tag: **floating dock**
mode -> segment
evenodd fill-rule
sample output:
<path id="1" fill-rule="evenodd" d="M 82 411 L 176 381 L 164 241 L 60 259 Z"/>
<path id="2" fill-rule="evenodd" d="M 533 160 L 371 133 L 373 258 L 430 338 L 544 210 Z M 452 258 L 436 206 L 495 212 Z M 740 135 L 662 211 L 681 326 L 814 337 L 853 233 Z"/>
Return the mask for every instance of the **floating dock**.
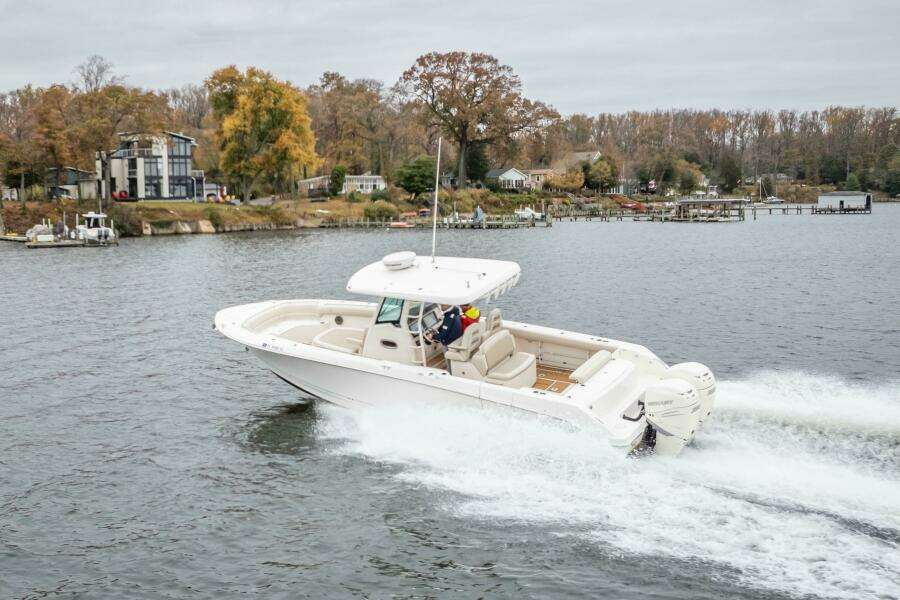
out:
<path id="1" fill-rule="evenodd" d="M 26 236 L 14 235 L 10 235 L 4 234 L 0 236 L 0 240 L 13 242 L 24 243 L 28 241 Z"/>
<path id="2" fill-rule="evenodd" d="M 25 244 L 26 248 L 32 249 L 49 248 L 58 248 L 83 247 L 87 245 L 83 240 L 59 239 L 61 240 L 47 241 L 26 241 Z"/>

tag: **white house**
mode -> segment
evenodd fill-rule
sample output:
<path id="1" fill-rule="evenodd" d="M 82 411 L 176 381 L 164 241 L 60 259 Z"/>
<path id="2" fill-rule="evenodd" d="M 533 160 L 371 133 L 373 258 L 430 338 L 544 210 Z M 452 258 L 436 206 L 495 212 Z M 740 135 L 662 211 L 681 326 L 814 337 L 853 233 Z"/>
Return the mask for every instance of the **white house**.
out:
<path id="1" fill-rule="evenodd" d="M 119 133 L 121 147 L 109 154 L 107 162 L 110 173 L 111 191 L 115 199 L 156 199 L 189 200 L 202 199 L 204 184 L 204 171 L 193 169 L 193 153 L 197 145 L 194 139 L 179 133 L 166 132 L 162 135 L 148 135 L 132 133 Z M 97 177 L 102 191 L 105 184 L 101 162 L 99 155 L 96 160 Z"/>
<path id="2" fill-rule="evenodd" d="M 361 175 L 349 175 L 345 176 L 344 184 L 340 194 L 346 194 L 354 191 L 365 194 L 370 194 L 375 191 L 386 189 L 387 185 L 385 179 L 379 175 L 374 175 L 368 172 Z M 322 195 L 327 193 L 330 183 L 330 177 L 326 175 L 300 180 L 297 184 L 300 192 L 305 192 L 311 196 Z"/>
<path id="3" fill-rule="evenodd" d="M 837 191 L 821 194 L 818 198 L 817 209 L 823 209 L 832 211 L 853 210 L 871 210 L 872 199 L 871 194 L 860 191 Z"/>
<path id="4" fill-rule="evenodd" d="M 503 168 L 499 169 L 493 169 L 487 172 L 485 176 L 485 182 L 495 181 L 500 189 L 507 190 L 520 190 L 529 188 L 529 183 L 530 179 L 528 174 L 515 168 Z"/>

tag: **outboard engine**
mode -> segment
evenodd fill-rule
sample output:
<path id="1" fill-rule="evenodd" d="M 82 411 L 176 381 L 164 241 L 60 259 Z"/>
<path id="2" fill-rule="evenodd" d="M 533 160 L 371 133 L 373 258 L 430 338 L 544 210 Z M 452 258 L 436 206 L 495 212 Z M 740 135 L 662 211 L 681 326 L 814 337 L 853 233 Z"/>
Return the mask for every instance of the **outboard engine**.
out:
<path id="1" fill-rule="evenodd" d="M 670 378 L 662 380 L 646 389 L 644 400 L 645 418 L 655 431 L 655 450 L 661 454 L 677 455 L 685 445 L 691 441 L 698 426 L 701 407 L 700 397 L 694 385 L 683 379 Z"/>
<path id="2" fill-rule="evenodd" d="M 674 365 L 668 368 L 664 377 L 678 378 L 692 383 L 698 391 L 701 405 L 699 418 L 701 423 L 711 414 L 714 404 L 716 389 L 716 380 L 710 369 L 701 363 L 693 362 L 687 362 Z"/>

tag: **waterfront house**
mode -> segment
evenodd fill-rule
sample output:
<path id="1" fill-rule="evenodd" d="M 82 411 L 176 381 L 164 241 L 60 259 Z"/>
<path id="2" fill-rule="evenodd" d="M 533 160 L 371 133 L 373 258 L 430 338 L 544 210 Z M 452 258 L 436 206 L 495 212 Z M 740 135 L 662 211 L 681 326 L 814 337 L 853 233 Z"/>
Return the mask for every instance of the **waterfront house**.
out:
<path id="1" fill-rule="evenodd" d="M 342 189 L 340 194 L 346 194 L 354 191 L 365 194 L 370 194 L 375 191 L 386 189 L 387 185 L 384 177 L 367 172 L 361 175 L 346 175 Z M 304 179 L 297 182 L 298 189 L 301 193 L 305 193 L 311 197 L 328 195 L 331 178 L 327 175 L 320 176 Z"/>
<path id="2" fill-rule="evenodd" d="M 537 169 L 530 169 L 525 171 L 528 176 L 527 188 L 534 190 L 542 190 L 547 179 L 556 173 L 553 170 L 548 168 L 539 168 Z"/>
<path id="3" fill-rule="evenodd" d="M 486 173 L 485 178 L 486 183 L 494 182 L 499 189 L 504 190 L 520 191 L 528 188 L 529 176 L 528 174 L 515 168 L 500 168 L 498 169 L 492 169 Z"/>
<path id="4" fill-rule="evenodd" d="M 67 197 L 75 199 L 93 199 L 97 197 L 97 181 L 95 173 L 71 167 L 64 167 L 60 169 L 54 168 L 47 169 L 45 176 L 45 189 L 49 198 L 56 198 Z"/>
<path id="5" fill-rule="evenodd" d="M 872 198 L 871 194 L 861 191 L 837 191 L 826 193 L 819 195 L 815 212 L 822 213 L 861 212 L 870 212 L 872 207 Z"/>
<path id="6" fill-rule="evenodd" d="M 160 134 L 119 133 L 120 147 L 110 153 L 106 161 L 109 172 L 112 197 L 121 200 L 161 199 L 190 201 L 202 199 L 204 188 L 204 171 L 193 169 L 193 155 L 197 145 L 195 139 L 173 131 Z M 101 191 L 106 191 L 102 159 L 98 156 L 96 162 L 96 178 L 99 182 Z"/>

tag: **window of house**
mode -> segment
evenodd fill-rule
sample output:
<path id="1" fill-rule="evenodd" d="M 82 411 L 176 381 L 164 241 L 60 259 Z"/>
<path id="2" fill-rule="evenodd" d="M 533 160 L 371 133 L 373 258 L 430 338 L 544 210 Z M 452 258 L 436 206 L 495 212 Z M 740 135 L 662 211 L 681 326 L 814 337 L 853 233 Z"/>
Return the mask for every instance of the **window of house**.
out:
<path id="1" fill-rule="evenodd" d="M 144 189 L 144 198 L 158 198 L 162 197 L 161 190 L 161 181 L 157 178 L 150 180 L 152 179 L 145 180 Z"/>
<path id="2" fill-rule="evenodd" d="M 144 158 L 144 172 L 145 176 L 151 177 L 160 176 L 161 170 L 160 159 L 156 158 Z"/>

